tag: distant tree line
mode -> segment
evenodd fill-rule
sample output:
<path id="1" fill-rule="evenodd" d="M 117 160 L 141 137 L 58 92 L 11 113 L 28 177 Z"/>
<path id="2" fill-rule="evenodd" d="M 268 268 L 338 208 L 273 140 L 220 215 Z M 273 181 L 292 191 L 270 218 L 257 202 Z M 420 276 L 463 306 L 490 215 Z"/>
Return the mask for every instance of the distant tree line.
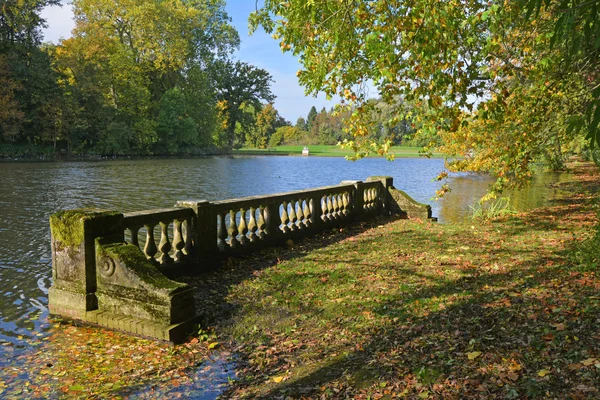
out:
<path id="1" fill-rule="evenodd" d="M 273 109 L 262 104 L 274 101 L 270 86 L 272 79 L 268 72 L 244 62 L 231 59 L 232 53 L 239 45 L 239 37 L 224 10 L 225 2 L 221 0 L 168 0 L 159 2 L 152 0 L 74 0 L 72 4 L 75 17 L 73 36 L 57 45 L 44 44 L 41 31 L 46 22 L 39 16 L 44 7 L 59 4 L 59 0 L 5 0 L 0 7 L 0 145 L 18 145 L 51 146 L 55 149 L 77 154 L 175 154 L 214 149 L 228 149 L 252 136 L 251 132 L 262 129 L 257 123 L 263 109 Z M 239 124 L 244 126 L 244 134 L 239 134 Z"/>
<path id="2" fill-rule="evenodd" d="M 343 141 L 348 135 L 346 130 L 347 122 L 352 113 L 351 109 L 338 107 L 327 110 L 323 107 L 319 113 L 313 105 L 306 117 L 299 117 L 294 126 L 288 125 L 282 126 L 275 130 L 268 142 L 270 147 L 285 145 L 313 145 L 317 144 L 334 145 Z M 415 146 L 429 146 L 439 144 L 436 135 L 415 135 L 417 128 L 415 124 L 416 119 L 411 116 L 415 111 L 400 99 L 396 99 L 400 105 L 391 106 L 380 99 L 371 99 L 372 107 L 367 118 L 369 122 L 369 128 L 366 137 L 371 140 L 382 144 L 389 141 L 392 145 Z M 403 106 L 405 110 L 401 115 L 397 111 L 397 107 Z"/>
<path id="3" fill-rule="evenodd" d="M 311 108 L 306 118 L 301 118 L 293 125 L 280 116 L 272 103 L 275 98 L 271 90 L 272 76 L 265 70 L 231 58 L 241 39 L 224 10 L 225 0 L 76 0 L 72 2 L 75 24 L 72 37 L 62 40 L 58 45 L 43 43 L 42 30 L 46 22 L 39 16 L 44 7 L 58 5 L 60 0 L 4 0 L 0 6 L 0 155 L 12 153 L 7 147 L 27 148 L 33 153 L 41 149 L 72 154 L 130 155 L 199 153 L 225 151 L 239 147 L 264 148 L 287 144 L 336 144 L 344 138 L 344 125 L 351 112 Z M 378 141 L 390 140 L 395 144 L 409 143 L 414 129 L 411 121 L 394 119 L 393 108 L 379 100 L 371 100 L 375 105 L 369 117 L 373 122 L 369 136 Z"/>

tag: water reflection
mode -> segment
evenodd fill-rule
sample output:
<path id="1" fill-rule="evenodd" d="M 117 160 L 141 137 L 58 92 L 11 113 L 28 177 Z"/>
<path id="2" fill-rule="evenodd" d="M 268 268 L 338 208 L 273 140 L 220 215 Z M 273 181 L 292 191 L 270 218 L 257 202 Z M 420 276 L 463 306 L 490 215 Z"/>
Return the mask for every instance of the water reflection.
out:
<path id="1" fill-rule="evenodd" d="M 434 207 L 441 223 L 460 223 L 470 220 L 472 213 L 470 206 L 475 205 L 483 196 L 495 180 L 487 174 L 473 173 L 451 174 L 449 181 L 451 189 Z M 533 178 L 529 185 L 519 189 L 506 191 L 500 196 L 510 198 L 510 204 L 516 211 L 523 211 L 547 204 L 548 200 L 556 195 L 556 183 L 566 180 L 569 175 L 565 173 L 540 171 Z"/>

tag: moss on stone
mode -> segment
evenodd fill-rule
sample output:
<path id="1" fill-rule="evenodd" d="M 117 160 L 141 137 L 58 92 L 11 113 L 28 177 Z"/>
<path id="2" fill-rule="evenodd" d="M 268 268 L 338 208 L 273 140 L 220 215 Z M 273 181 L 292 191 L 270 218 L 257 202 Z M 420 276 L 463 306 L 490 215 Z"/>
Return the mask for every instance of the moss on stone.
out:
<path id="1" fill-rule="evenodd" d="M 69 247 L 78 248 L 83 243 L 85 234 L 84 227 L 85 221 L 97 218 L 110 217 L 121 214 L 114 211 L 101 211 L 89 209 L 77 209 L 71 210 L 60 211 L 50 216 L 50 223 L 52 235 L 57 241 L 61 242 L 64 247 Z"/>
<path id="2" fill-rule="evenodd" d="M 393 187 L 392 187 L 388 190 L 397 192 L 401 195 L 408 201 L 416 206 L 425 207 L 425 208 L 429 207 L 429 205 L 421 203 L 415 200 L 409 195 L 405 192 L 399 189 L 397 189 Z"/>
<path id="3" fill-rule="evenodd" d="M 102 256 L 111 257 L 123 263 L 128 269 L 132 270 L 139 279 L 148 284 L 159 289 L 164 289 L 170 291 L 187 287 L 187 285 L 170 280 L 164 275 L 153 265 L 149 262 L 137 246 L 126 243 L 98 244 L 96 248 L 97 253 Z"/>

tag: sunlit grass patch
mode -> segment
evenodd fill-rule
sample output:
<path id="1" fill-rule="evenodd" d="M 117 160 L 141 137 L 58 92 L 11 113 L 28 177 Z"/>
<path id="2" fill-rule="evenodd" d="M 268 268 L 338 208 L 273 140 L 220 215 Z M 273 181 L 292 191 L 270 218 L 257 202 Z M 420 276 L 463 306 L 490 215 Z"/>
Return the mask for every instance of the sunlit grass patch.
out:
<path id="1" fill-rule="evenodd" d="M 301 155 L 305 146 L 301 145 L 291 145 L 287 146 L 279 146 L 271 148 L 262 149 L 252 148 L 242 148 L 233 151 L 233 154 L 240 155 Z M 335 145 L 308 145 L 310 156 L 319 156 L 342 157 L 355 155 L 352 151 Z M 392 146 L 389 152 L 397 157 L 419 157 L 423 156 L 422 152 L 422 148 L 418 147 Z M 441 155 L 438 153 L 433 153 L 434 158 Z M 383 157 L 377 154 L 373 154 L 369 156 L 379 157 Z"/>

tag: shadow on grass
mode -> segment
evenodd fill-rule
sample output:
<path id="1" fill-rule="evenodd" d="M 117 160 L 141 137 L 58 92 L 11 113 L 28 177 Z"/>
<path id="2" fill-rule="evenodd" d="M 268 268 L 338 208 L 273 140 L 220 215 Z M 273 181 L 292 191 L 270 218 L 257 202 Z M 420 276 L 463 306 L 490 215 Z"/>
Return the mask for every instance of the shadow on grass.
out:
<path id="1" fill-rule="evenodd" d="M 532 259 L 532 266 L 521 271 L 475 277 L 465 277 L 449 283 L 436 282 L 432 288 L 421 290 L 411 295 L 396 293 L 386 302 L 370 309 L 385 321 L 356 336 L 368 339 L 360 345 L 360 351 L 348 345 L 345 350 L 337 348 L 334 355 L 322 355 L 325 360 L 315 362 L 307 373 L 260 394 L 261 398 L 316 396 L 326 388 L 327 397 L 343 398 L 357 396 L 364 385 L 370 394 L 375 387 L 384 394 L 387 386 L 392 394 L 404 392 L 410 396 L 426 393 L 442 398 L 538 397 L 548 392 L 554 396 L 581 395 L 598 395 L 593 382 L 598 376 L 592 369 L 587 376 L 580 374 L 580 360 L 596 355 L 597 341 L 598 304 L 588 300 L 595 293 L 594 288 L 555 290 L 556 282 L 569 277 L 557 267 L 538 271 Z M 420 314 L 409 311 L 408 305 L 439 297 L 452 298 L 460 299 L 438 310 Z M 536 289 L 547 289 L 558 297 L 550 298 Z M 543 370 L 560 371 L 547 377 L 538 373 Z M 579 307 L 587 307 L 586 313 L 577 313 Z M 312 316 L 320 315 L 320 310 L 312 310 Z M 479 354 L 471 361 L 468 354 Z M 280 363 L 271 367 L 276 371 Z"/>
<path id="2" fill-rule="evenodd" d="M 334 228 L 303 239 L 291 245 L 266 248 L 251 254 L 234 256 L 224 260 L 212 271 L 195 276 L 181 277 L 175 279 L 189 284 L 194 290 L 197 311 L 202 317 L 202 324 L 206 325 L 218 323 L 229 319 L 236 311 L 235 306 L 226 300 L 231 287 L 254 277 L 261 271 L 272 267 L 286 261 L 310 256 L 310 252 L 316 249 L 321 249 L 387 223 L 401 219 L 393 216 L 391 217 L 378 217 L 371 220 L 358 222 L 356 225 Z"/>

